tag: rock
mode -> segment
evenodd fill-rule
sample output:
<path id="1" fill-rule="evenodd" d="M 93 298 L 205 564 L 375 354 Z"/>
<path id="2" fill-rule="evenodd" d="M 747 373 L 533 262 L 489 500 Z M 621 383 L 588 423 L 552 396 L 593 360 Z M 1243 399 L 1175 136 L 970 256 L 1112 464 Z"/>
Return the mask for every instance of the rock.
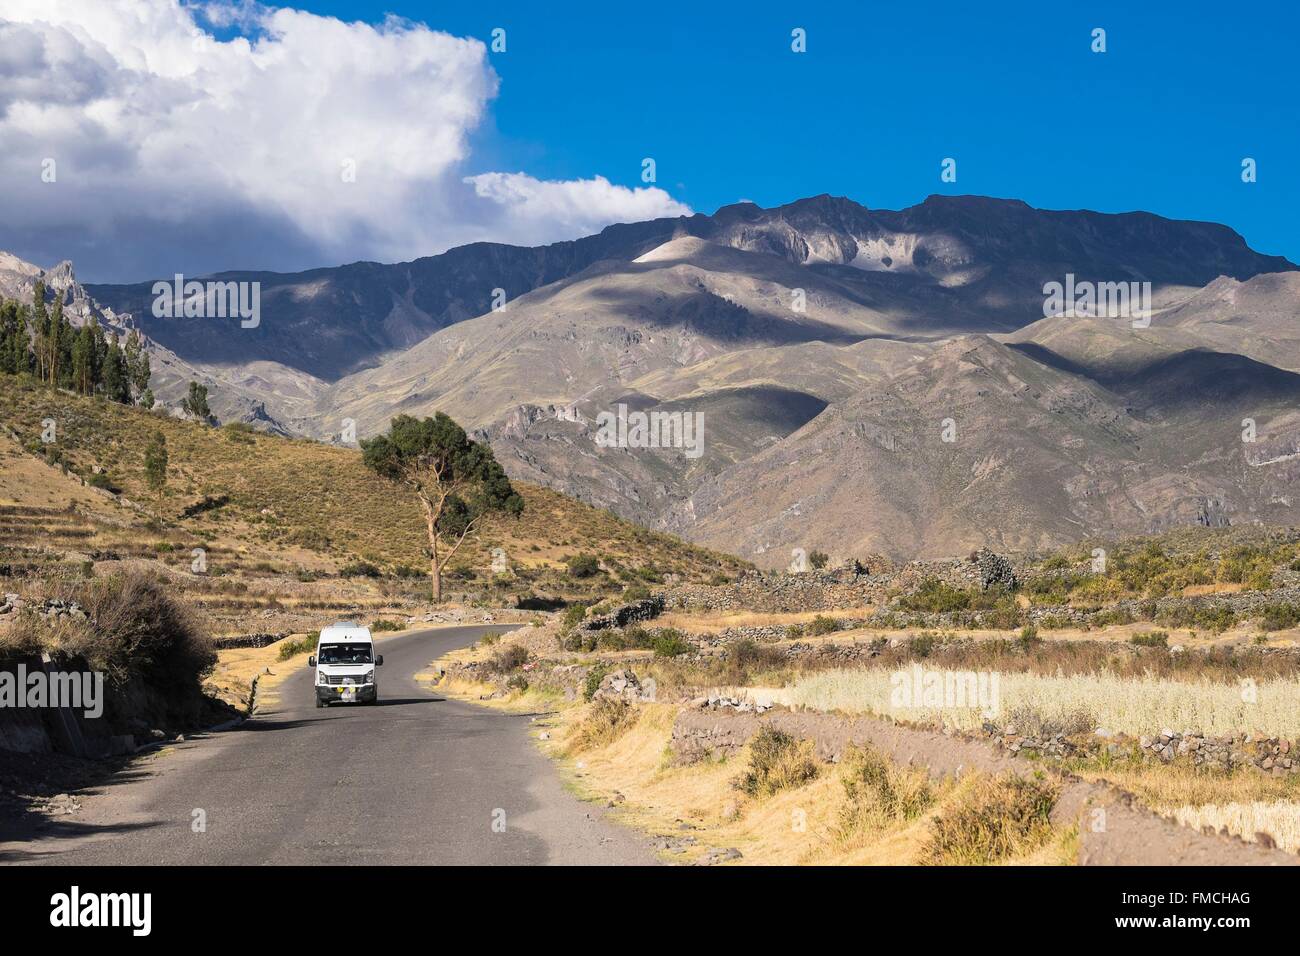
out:
<path id="1" fill-rule="evenodd" d="M 642 692 L 641 684 L 632 671 L 627 669 L 620 669 L 606 674 L 601 680 L 596 691 L 593 695 L 593 699 L 617 698 L 631 702 L 635 702 L 641 698 Z"/>
<path id="2" fill-rule="evenodd" d="M 744 855 L 736 848 L 731 847 L 727 848 L 716 848 L 709 851 L 705 855 L 701 861 L 701 865 L 715 865 L 742 859 Z"/>

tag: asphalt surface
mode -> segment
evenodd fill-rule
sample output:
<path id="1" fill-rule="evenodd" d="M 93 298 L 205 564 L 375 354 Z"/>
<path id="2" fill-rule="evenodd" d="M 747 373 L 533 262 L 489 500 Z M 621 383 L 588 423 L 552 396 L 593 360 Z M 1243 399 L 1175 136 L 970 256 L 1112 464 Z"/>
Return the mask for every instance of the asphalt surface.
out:
<path id="1" fill-rule="evenodd" d="M 67 865 L 160 864 L 254 865 L 263 864 L 647 864 L 655 862 L 646 838 L 607 820 L 597 806 L 579 801 L 563 787 L 555 769 L 528 738 L 529 716 L 509 715 L 440 697 L 413 678 L 444 652 L 467 645 L 493 626 L 439 628 L 378 641 L 380 703 L 315 709 L 310 670 L 302 666 L 275 689 L 277 702 L 231 731 L 201 735 L 136 762 L 88 794 L 79 795 L 81 809 L 44 827 L 33 841 L 0 845 L 0 861 Z M 195 819 L 203 819 L 207 829 L 195 833 Z"/>

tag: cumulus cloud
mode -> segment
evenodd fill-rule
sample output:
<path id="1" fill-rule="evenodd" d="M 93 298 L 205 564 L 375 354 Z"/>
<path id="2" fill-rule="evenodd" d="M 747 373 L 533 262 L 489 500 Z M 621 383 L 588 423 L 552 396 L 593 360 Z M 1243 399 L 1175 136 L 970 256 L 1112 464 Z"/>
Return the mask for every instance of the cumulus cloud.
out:
<path id="1" fill-rule="evenodd" d="M 513 222 L 516 230 L 538 242 L 595 232 L 612 221 L 632 222 L 663 216 L 690 215 L 691 208 L 674 200 L 661 189 L 654 187 L 628 188 L 612 184 L 602 176 L 587 180 L 561 181 L 542 181 L 521 172 L 507 173 L 492 172 L 466 177 L 465 182 L 473 186 L 476 195 L 497 205 Z"/>
<path id="2" fill-rule="evenodd" d="M 6 0 L 0 12 L 0 143 L 0 246 L 45 264 L 72 257 L 84 277 L 119 280 L 228 268 L 293 269 L 359 259 L 404 260 L 477 239 L 517 242 L 553 241 L 594 231 L 610 223 L 689 212 L 660 188 L 622 188 L 603 179 L 545 183 L 522 173 L 469 173 L 471 137 L 499 89 L 484 44 L 394 17 L 374 26 L 248 3 L 183 6 L 176 0 Z M 211 30 L 235 25 L 238 34 L 219 40 Z"/>

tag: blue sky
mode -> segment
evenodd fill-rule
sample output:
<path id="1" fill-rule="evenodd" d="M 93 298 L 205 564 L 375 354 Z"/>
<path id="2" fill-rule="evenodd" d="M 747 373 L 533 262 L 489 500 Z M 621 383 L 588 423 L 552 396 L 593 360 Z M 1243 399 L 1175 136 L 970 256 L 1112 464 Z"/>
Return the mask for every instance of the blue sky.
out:
<path id="1" fill-rule="evenodd" d="M 1300 202 L 1295 165 L 1300 154 L 1295 39 L 1300 32 L 1300 5 L 1289 3 L 1132 2 L 711 3 L 658 0 L 653 4 L 440 2 L 305 0 L 303 8 L 348 19 L 379 20 L 386 11 L 421 21 L 436 29 L 487 39 L 495 26 L 507 29 L 507 52 L 490 57 L 502 83 L 488 122 L 477 135 L 475 157 L 485 168 L 521 170 L 547 180 L 605 175 L 618 184 L 637 185 L 642 157 L 656 158 L 660 186 L 701 212 L 744 197 L 766 206 L 826 191 L 875 207 L 904 207 L 938 191 L 1022 198 L 1034 206 L 1115 211 L 1146 209 L 1169 217 L 1224 221 L 1261 251 L 1300 260 L 1300 239 L 1294 225 Z M 808 53 L 790 52 L 790 29 L 807 29 Z M 1107 53 L 1090 52 L 1092 28 L 1107 29 Z M 940 161 L 957 159 L 957 183 L 940 182 Z M 1242 184 L 1241 160 L 1258 160 L 1258 182 Z"/>
<path id="2" fill-rule="evenodd" d="M 301 0 L 293 9 L 233 0 L 132 0 L 6 0 L 0 10 L 0 45 L 8 54 L 0 94 L 0 248 L 45 266 L 70 258 L 84 281 L 135 281 L 232 269 L 296 270 L 360 260 L 403 261 L 481 239 L 531 245 L 590 234 L 611 223 L 702 211 L 744 199 L 770 206 L 821 193 L 847 196 L 873 208 L 902 208 L 939 192 L 1018 198 L 1038 207 L 1150 212 L 1227 223 L 1259 251 L 1300 260 L 1297 109 L 1294 40 L 1300 32 L 1300 3 L 1123 2 L 736 3 L 660 0 L 654 4 Z M 1242 160 L 1257 162 L 1258 182 L 1242 183 Z M 791 51 L 794 28 L 806 30 L 807 53 Z M 506 51 L 489 50 L 495 28 L 505 29 Z M 1106 53 L 1091 52 L 1096 28 L 1106 30 Z M 640 179 L 646 157 L 657 163 L 653 185 Z M 942 162 L 956 160 L 956 182 L 941 180 Z"/>

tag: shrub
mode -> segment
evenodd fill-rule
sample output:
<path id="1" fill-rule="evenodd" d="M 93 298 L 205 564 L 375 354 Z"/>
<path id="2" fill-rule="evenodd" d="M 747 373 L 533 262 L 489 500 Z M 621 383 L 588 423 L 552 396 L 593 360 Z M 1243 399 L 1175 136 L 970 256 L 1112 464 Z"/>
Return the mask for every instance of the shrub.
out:
<path id="1" fill-rule="evenodd" d="M 829 562 L 829 555 L 821 551 L 815 550 L 808 554 L 808 560 L 811 567 L 815 570 L 822 570 Z"/>
<path id="2" fill-rule="evenodd" d="M 528 662 L 529 654 L 527 649 L 521 645 L 511 644 L 497 650 L 487 664 L 488 668 L 499 673 L 508 673 L 516 670 Z"/>
<path id="3" fill-rule="evenodd" d="M 825 615 L 818 614 L 808 624 L 805 629 L 805 633 L 809 636 L 819 636 L 835 632 L 840 629 L 840 621 Z"/>
<path id="4" fill-rule="evenodd" d="M 916 818 L 931 805 L 934 799 L 927 773 L 920 768 L 896 766 L 870 746 L 849 746 L 843 764 L 842 779 L 847 801 L 840 814 L 840 827 L 846 833 L 862 829 L 874 822 L 902 822 Z"/>
<path id="5" fill-rule="evenodd" d="M 635 725 L 639 712 L 625 700 L 605 697 L 593 702 L 589 713 L 575 728 L 566 748 L 571 753 L 578 752 L 611 743 Z"/>
<path id="6" fill-rule="evenodd" d="M 636 584 L 628 586 L 624 589 L 621 595 L 622 600 L 629 603 L 645 600 L 650 598 L 652 592 L 647 586 L 640 584 Z"/>
<path id="7" fill-rule="evenodd" d="M 1157 648 L 1167 648 L 1168 644 L 1168 636 L 1167 632 L 1161 631 L 1152 631 L 1133 635 L 1129 642 L 1135 646 Z"/>
<path id="8" fill-rule="evenodd" d="M 909 639 L 907 647 L 910 653 L 920 659 L 928 658 L 939 642 L 938 637 L 932 633 L 926 632 Z"/>
<path id="9" fill-rule="evenodd" d="M 1043 782 L 1009 774 L 998 777 L 973 776 L 934 820 L 923 853 L 928 862 L 936 864 L 981 865 L 996 863 L 1040 845 L 1051 834 L 1050 813 L 1056 798 L 1056 789 Z"/>
<path id="10" fill-rule="evenodd" d="M 569 575 L 574 578 L 583 579 L 593 577 L 601 572 L 600 560 L 595 556 L 588 554 L 577 554 L 566 559 L 566 565 Z"/>
<path id="11" fill-rule="evenodd" d="M 577 602 L 567 605 L 561 617 L 561 634 L 566 634 L 575 629 L 585 616 L 587 609 L 593 602 Z"/>
<path id="12" fill-rule="evenodd" d="M 146 574 L 134 573 L 99 580 L 87 585 L 80 599 L 92 624 L 71 634 L 61 649 L 85 659 L 93 669 L 103 670 L 110 681 L 122 683 L 138 676 L 153 686 L 167 689 L 196 688 L 216 664 L 216 654 L 209 636 L 203 632 L 192 611 L 171 597 L 160 582 Z"/>
<path id="13" fill-rule="evenodd" d="M 381 577 L 381 570 L 375 565 L 366 561 L 358 560 L 344 565 L 340 570 L 340 576 L 345 577 L 356 577 L 377 578 Z"/>
<path id="14" fill-rule="evenodd" d="M 584 685 L 584 701 L 592 702 L 601 682 L 610 669 L 608 665 L 602 663 L 595 666 L 590 669 L 587 674 Z"/>
<path id="15" fill-rule="evenodd" d="M 679 630 L 669 628 L 655 632 L 651 645 L 656 657 L 674 657 L 694 651 L 694 647 Z"/>
<path id="16" fill-rule="evenodd" d="M 87 483 L 92 487 L 116 493 L 120 493 L 120 489 L 106 473 L 102 473 L 92 474 Z"/>
<path id="17" fill-rule="evenodd" d="M 385 619 L 375 619 L 370 626 L 370 630 L 373 632 L 398 631 L 403 629 L 404 625 L 396 621 Z"/>
<path id="18" fill-rule="evenodd" d="M 1026 625 L 1021 629 L 1016 642 L 1019 647 L 1023 650 L 1028 650 L 1041 643 L 1042 639 L 1039 637 L 1037 628 L 1032 625 Z"/>
<path id="19" fill-rule="evenodd" d="M 919 612 L 943 613 L 970 609 L 971 604 L 971 595 L 969 591 L 957 591 L 935 578 L 926 578 L 912 594 L 904 595 L 900 600 L 900 605 L 907 610 Z"/>
<path id="20" fill-rule="evenodd" d="M 1300 623 L 1300 608 L 1293 604 L 1280 602 L 1267 604 L 1260 609 L 1260 624 L 1263 630 L 1268 631 L 1284 630 L 1295 627 Z"/>
<path id="21" fill-rule="evenodd" d="M 506 682 L 507 689 L 522 693 L 527 691 L 530 685 L 526 678 L 521 674 L 514 674 Z"/>
<path id="22" fill-rule="evenodd" d="M 750 769 L 735 782 L 736 788 L 753 797 L 769 796 L 782 790 L 803 785 L 818 776 L 819 767 L 814 755 L 812 741 L 797 741 L 792 736 L 765 725 L 754 737 L 750 746 Z"/>
<path id="23" fill-rule="evenodd" d="M 320 635 L 319 631 L 314 634 L 310 634 L 298 639 L 285 640 L 280 646 L 278 654 L 278 661 L 286 661 L 299 654 L 314 650 L 318 645 Z"/>

